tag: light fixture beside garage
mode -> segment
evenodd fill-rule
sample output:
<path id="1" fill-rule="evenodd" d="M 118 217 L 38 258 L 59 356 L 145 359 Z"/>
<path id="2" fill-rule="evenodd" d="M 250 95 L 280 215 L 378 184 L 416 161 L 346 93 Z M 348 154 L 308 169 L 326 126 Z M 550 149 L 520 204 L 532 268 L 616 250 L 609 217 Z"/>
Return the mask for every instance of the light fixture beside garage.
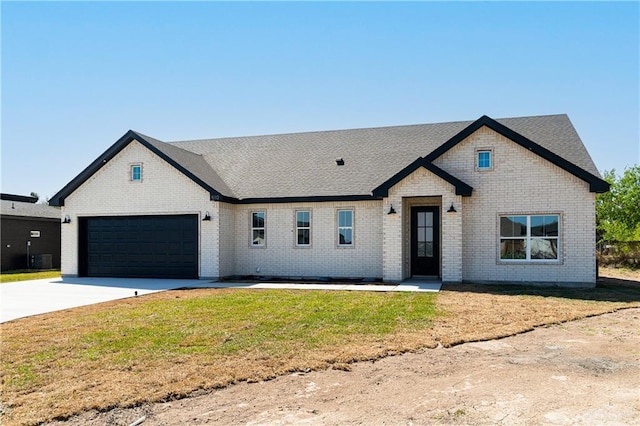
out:
<path id="1" fill-rule="evenodd" d="M 69 215 L 65 215 L 64 219 L 63 219 L 62 223 L 65 224 L 71 223 L 71 219 Z"/>
<path id="2" fill-rule="evenodd" d="M 211 217 L 209 212 L 207 211 L 204 216 L 202 220 L 203 221 L 211 221 Z"/>

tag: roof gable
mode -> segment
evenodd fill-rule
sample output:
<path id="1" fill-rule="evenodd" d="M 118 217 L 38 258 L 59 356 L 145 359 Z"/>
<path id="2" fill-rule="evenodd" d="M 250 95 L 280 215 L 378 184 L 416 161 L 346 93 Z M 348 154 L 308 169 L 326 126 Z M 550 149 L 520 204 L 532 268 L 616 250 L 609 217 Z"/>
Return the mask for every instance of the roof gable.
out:
<path id="1" fill-rule="evenodd" d="M 202 157 L 202 156 L 162 142 L 131 130 L 130 130 L 118 140 L 62 189 L 51 198 L 50 205 L 57 206 L 64 206 L 64 200 L 126 147 L 135 140 L 136 140 L 211 194 L 211 199 L 219 200 L 229 196 L 231 191 Z M 225 194 L 212 186 L 217 185 Z"/>
<path id="2" fill-rule="evenodd" d="M 417 159 L 395 175 L 373 190 L 373 197 L 387 197 L 390 188 L 397 184 L 416 170 L 422 167 L 454 186 L 456 191 L 456 195 L 469 196 L 472 194 L 473 188 L 435 165 L 423 157 Z"/>
<path id="3" fill-rule="evenodd" d="M 432 161 L 439 157 L 475 132 L 482 127 L 485 126 L 543 158 L 586 182 L 590 184 L 590 191 L 600 193 L 605 192 L 609 190 L 609 183 L 589 172 L 559 156 L 548 149 L 536 143 L 506 126 L 496 121 L 485 115 L 475 121 L 427 155 L 425 159 Z"/>

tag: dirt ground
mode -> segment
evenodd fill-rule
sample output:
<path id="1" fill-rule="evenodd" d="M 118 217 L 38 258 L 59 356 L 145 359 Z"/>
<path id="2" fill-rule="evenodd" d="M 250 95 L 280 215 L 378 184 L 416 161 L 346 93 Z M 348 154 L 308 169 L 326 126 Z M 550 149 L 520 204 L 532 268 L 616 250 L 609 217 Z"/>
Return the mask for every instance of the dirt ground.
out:
<path id="1" fill-rule="evenodd" d="M 640 309 L 634 308 L 563 324 L 540 328 L 530 332 L 498 340 L 463 344 L 455 347 L 431 349 L 385 358 L 378 361 L 352 364 L 345 370 L 330 370 L 293 374 L 265 382 L 240 384 L 180 400 L 147 405 L 130 409 L 116 409 L 105 413 L 87 412 L 64 423 L 68 425 L 129 425 L 140 420 L 140 425 L 256 424 L 314 424 L 333 425 L 356 424 L 550 424 L 566 425 L 581 424 L 640 425 Z"/>

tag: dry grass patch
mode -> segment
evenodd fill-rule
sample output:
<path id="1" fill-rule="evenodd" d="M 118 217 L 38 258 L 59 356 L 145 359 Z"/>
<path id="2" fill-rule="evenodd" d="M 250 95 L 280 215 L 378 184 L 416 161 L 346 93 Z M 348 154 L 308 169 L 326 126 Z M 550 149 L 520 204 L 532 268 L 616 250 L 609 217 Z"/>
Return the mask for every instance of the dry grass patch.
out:
<path id="1" fill-rule="evenodd" d="M 611 267 L 601 266 L 599 269 L 599 273 L 600 277 L 611 279 L 619 279 L 640 282 L 640 269 L 622 268 L 615 268 Z"/>
<path id="2" fill-rule="evenodd" d="M 512 335 L 532 330 L 536 327 L 569 321 L 631 307 L 640 307 L 640 281 L 634 285 L 615 283 L 606 284 L 601 282 L 596 289 L 569 289 L 511 286 L 481 286 L 467 285 L 447 286 L 437 299 L 437 307 L 448 314 L 435 322 L 430 332 L 436 340 L 446 347 L 472 341 L 488 340 Z"/>
<path id="3" fill-rule="evenodd" d="M 378 358 L 391 354 L 443 345 L 448 346 L 467 341 L 483 340 L 515 334 L 542 325 L 561 322 L 630 307 L 640 307 L 640 285 L 608 284 L 592 290 L 547 289 L 518 287 L 461 286 L 447 287 L 440 294 L 261 290 L 197 290 L 168 292 L 81 308 L 0 324 L 3 340 L 2 373 L 3 414 L 2 424 L 34 424 L 57 418 L 64 418 L 88 409 L 100 410 L 186 396 L 199 389 L 210 389 L 245 380 L 258 381 L 295 371 L 328 368 L 348 369 L 351 362 Z"/>

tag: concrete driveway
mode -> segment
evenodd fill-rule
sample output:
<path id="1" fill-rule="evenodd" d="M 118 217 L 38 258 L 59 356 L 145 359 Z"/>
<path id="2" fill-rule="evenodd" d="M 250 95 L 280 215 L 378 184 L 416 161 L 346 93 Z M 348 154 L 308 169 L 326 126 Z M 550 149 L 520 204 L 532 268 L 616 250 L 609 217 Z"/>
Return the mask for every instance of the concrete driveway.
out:
<path id="1" fill-rule="evenodd" d="M 135 292 L 140 295 L 184 287 L 211 287 L 211 282 L 202 280 L 148 279 L 84 278 L 56 278 L 0 284 L 0 322 L 4 322 L 19 318 L 76 307 L 136 296 Z"/>
<path id="2" fill-rule="evenodd" d="M 312 284 L 308 283 L 214 282 L 207 280 L 108 278 L 56 278 L 0 284 L 0 323 L 29 316 L 124 298 L 139 296 L 156 292 L 182 288 L 237 288 L 270 289 L 321 290 L 372 291 L 429 292 L 439 292 L 442 282 L 422 279 L 410 279 L 400 284 Z"/>

